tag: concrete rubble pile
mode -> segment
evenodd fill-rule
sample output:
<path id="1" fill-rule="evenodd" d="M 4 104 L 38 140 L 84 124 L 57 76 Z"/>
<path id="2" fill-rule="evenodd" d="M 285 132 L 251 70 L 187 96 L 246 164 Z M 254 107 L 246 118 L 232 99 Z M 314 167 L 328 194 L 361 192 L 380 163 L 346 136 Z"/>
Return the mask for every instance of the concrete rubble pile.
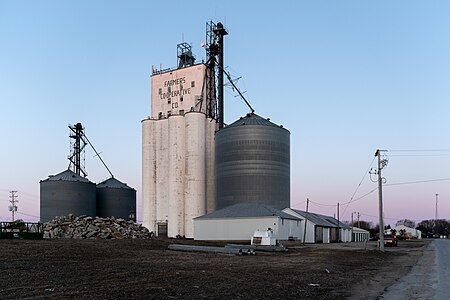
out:
<path id="1" fill-rule="evenodd" d="M 124 239 L 135 238 L 144 239 L 154 237 L 154 234 L 145 227 L 132 221 L 127 221 L 121 218 L 115 219 L 114 217 L 106 218 L 83 216 L 76 217 L 70 214 L 68 216 L 56 217 L 51 221 L 45 224 L 44 225 L 44 238 L 63 238 L 86 239 L 92 238 L 101 239 Z"/>

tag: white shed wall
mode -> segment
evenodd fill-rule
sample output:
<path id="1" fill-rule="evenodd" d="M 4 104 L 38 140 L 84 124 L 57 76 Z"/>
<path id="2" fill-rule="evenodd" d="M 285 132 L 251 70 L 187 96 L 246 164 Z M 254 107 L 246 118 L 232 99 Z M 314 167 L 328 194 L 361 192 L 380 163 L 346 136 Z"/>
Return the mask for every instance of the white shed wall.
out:
<path id="1" fill-rule="evenodd" d="M 310 221 L 306 221 L 304 217 L 299 214 L 298 214 L 289 208 L 287 208 L 282 211 L 296 217 L 302 220 L 301 223 L 301 229 L 300 240 L 303 241 L 305 226 L 305 222 L 306 224 L 306 230 L 305 243 L 315 243 L 315 224 Z M 325 232 L 325 227 L 324 230 Z"/>
<path id="2" fill-rule="evenodd" d="M 340 231 L 341 241 L 344 242 L 351 242 L 351 229 L 342 229 L 341 227 Z"/>
<path id="3" fill-rule="evenodd" d="M 355 242 L 359 242 L 368 241 L 370 237 L 370 233 L 368 231 L 355 227 L 354 226 L 352 232 L 353 230 L 352 236 L 353 234 L 352 241 Z"/>
<path id="4" fill-rule="evenodd" d="M 324 228 L 323 231 L 323 243 L 330 243 L 330 229 L 328 228 Z"/>
<path id="5" fill-rule="evenodd" d="M 249 241 L 253 235 L 254 231 L 259 230 L 266 230 L 270 228 L 273 230 L 275 238 L 279 240 L 287 240 L 291 236 L 295 237 L 300 235 L 301 221 L 285 219 L 282 220 L 278 217 L 263 217 L 259 218 L 238 218 L 216 219 L 194 219 L 194 240 L 226 240 Z"/>
<path id="6" fill-rule="evenodd" d="M 302 224 L 303 222 L 299 220 L 295 220 L 285 219 L 280 218 L 277 230 L 278 233 L 277 238 L 280 240 L 289 240 L 287 239 L 292 238 L 295 240 L 301 240 L 302 236 L 302 230 L 303 226 Z"/>

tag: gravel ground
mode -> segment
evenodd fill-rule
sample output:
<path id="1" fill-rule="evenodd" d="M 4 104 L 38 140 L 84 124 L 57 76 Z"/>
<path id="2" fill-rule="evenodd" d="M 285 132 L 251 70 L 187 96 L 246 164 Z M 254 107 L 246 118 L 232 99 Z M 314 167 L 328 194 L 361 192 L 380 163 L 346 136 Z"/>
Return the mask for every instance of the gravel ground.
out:
<path id="1" fill-rule="evenodd" d="M 0 240 L 0 293 L 2 299 L 38 299 L 42 298 L 69 299 L 98 299 L 196 299 L 200 298 L 217 299 L 281 299 L 377 299 L 387 287 L 391 285 L 408 272 L 421 256 L 429 241 L 400 241 L 399 246 L 387 249 L 385 253 L 377 252 L 375 242 L 361 243 L 298 245 L 290 245 L 287 253 L 258 253 L 254 256 L 238 256 L 210 253 L 182 252 L 167 250 L 168 243 L 181 243 L 198 244 L 193 241 L 164 239 L 140 240 L 82 240 L 56 239 L 38 241 L 16 240 Z M 213 243 L 200 243 L 206 245 L 218 245 Z"/>

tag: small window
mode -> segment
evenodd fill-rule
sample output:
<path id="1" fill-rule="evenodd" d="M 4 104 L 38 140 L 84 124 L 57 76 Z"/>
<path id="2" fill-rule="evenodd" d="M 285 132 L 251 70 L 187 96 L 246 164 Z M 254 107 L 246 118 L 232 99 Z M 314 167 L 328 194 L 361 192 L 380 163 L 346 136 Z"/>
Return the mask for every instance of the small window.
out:
<path id="1" fill-rule="evenodd" d="M 195 81 L 191 81 L 191 88 L 195 87 Z"/>
<path id="2" fill-rule="evenodd" d="M 184 85 L 180 84 L 180 90 L 183 90 L 183 86 Z"/>
<path id="3" fill-rule="evenodd" d="M 167 114 L 167 116 L 171 116 L 171 111 L 168 111 Z"/>
<path id="4" fill-rule="evenodd" d="M 160 119 L 164 118 L 163 117 L 163 113 L 161 112 L 159 112 L 158 117 Z"/>
<path id="5" fill-rule="evenodd" d="M 180 101 L 183 102 L 183 96 L 180 96 Z"/>
<path id="6" fill-rule="evenodd" d="M 184 110 L 179 110 L 179 115 L 183 115 L 182 116 L 184 115 Z"/>
<path id="7" fill-rule="evenodd" d="M 171 87 L 169 85 L 168 90 L 169 94 L 171 91 Z"/>
<path id="8" fill-rule="evenodd" d="M 167 103 L 170 104 L 171 103 L 171 99 L 169 98 Z"/>
<path id="9" fill-rule="evenodd" d="M 162 93 L 162 88 L 159 88 L 159 95 L 163 94 Z"/>

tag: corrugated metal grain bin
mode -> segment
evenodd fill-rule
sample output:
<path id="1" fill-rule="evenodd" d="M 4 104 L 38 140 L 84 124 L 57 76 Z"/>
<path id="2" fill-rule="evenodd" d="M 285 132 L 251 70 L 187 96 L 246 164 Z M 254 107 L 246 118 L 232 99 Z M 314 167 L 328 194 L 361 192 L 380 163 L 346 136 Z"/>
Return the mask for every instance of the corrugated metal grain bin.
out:
<path id="1" fill-rule="evenodd" d="M 116 218 L 122 218 L 126 220 L 131 220 L 136 221 L 136 190 L 114 178 L 110 178 L 98 184 L 96 189 L 97 201 L 96 208 L 97 206 L 97 216 L 102 217 L 109 217 L 113 216 Z"/>
<path id="2" fill-rule="evenodd" d="M 251 113 L 217 132 L 215 140 L 216 195 L 216 209 L 218 209 L 239 203 L 257 203 L 269 205 L 278 209 L 283 209 L 290 206 L 290 132 L 283 128 L 255 114 Z"/>
<path id="3" fill-rule="evenodd" d="M 71 214 L 77 216 L 81 215 L 96 216 L 96 186 L 86 178 L 76 174 L 70 170 L 66 170 L 56 175 L 50 176 L 47 179 L 40 181 L 40 218 L 41 222 L 47 222 L 51 220 L 56 216 L 61 216 Z"/>

